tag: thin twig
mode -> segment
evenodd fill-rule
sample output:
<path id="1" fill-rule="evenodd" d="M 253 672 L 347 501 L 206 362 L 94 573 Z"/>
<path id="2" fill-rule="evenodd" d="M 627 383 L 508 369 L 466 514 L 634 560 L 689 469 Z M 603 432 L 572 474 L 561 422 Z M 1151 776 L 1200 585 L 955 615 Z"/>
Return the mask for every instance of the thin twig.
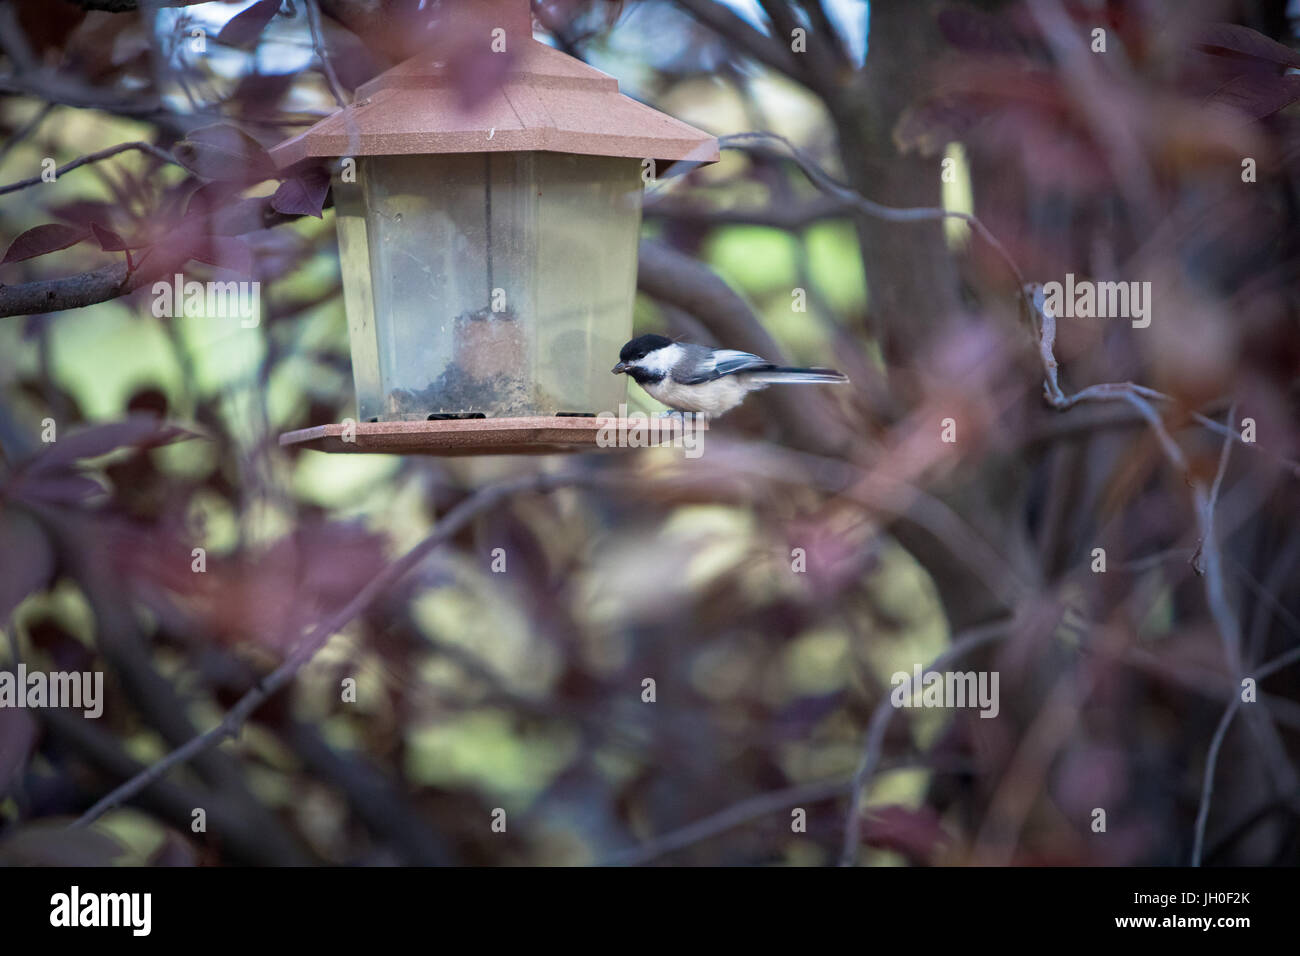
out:
<path id="1" fill-rule="evenodd" d="M 325 47 L 324 34 L 318 0 L 304 0 L 313 46 L 321 64 L 330 91 L 340 110 L 348 133 L 348 153 L 353 156 L 360 150 L 360 133 L 340 81 Z"/>
<path id="2" fill-rule="evenodd" d="M 859 828 L 859 805 L 881 759 L 885 735 L 895 709 L 888 693 L 877 705 L 868 727 L 861 760 L 853 778 L 844 828 L 840 866 L 851 866 L 855 862 L 860 841 Z M 926 667 L 924 671 L 938 670 L 971 651 L 1002 637 L 1010 630 L 1012 622 L 1008 618 L 974 628 L 960 635 Z"/>
<path id="3" fill-rule="evenodd" d="M 798 57 L 792 54 L 786 46 L 761 32 L 726 5 L 708 0 L 675 0 L 676 4 L 684 9 L 701 23 L 707 26 L 742 52 L 805 85 L 808 79 L 798 62 Z"/>
<path id="4" fill-rule="evenodd" d="M 769 132 L 755 131 L 725 135 L 718 138 L 719 148 L 744 149 L 743 142 L 768 141 L 782 144 L 812 183 L 825 192 L 835 196 L 853 208 L 867 215 L 887 221 L 903 222 L 939 221 L 950 219 L 962 220 L 997 253 L 1015 279 L 1018 288 L 1027 305 L 1032 309 L 1026 290 L 1028 285 L 1021 271 L 1004 245 L 974 214 L 934 207 L 891 207 L 866 198 L 856 191 L 836 181 L 786 137 Z"/>
<path id="5" fill-rule="evenodd" d="M 780 810 L 804 804 L 811 804 L 847 795 L 853 780 L 847 777 L 838 779 L 794 786 L 750 797 L 700 820 L 654 838 L 643 844 L 612 855 L 601 865 L 620 866 L 642 865 L 664 855 L 719 835 L 727 831 Z M 901 759 L 880 767 L 879 773 L 913 769 L 956 772 L 970 770 L 970 761 L 962 760 L 939 763 L 924 757 Z"/>
<path id="6" fill-rule="evenodd" d="M 1232 440 L 1225 440 L 1222 446 L 1216 474 L 1205 505 L 1202 518 L 1202 536 L 1190 560 L 1199 574 L 1205 573 L 1204 563 L 1202 559 L 1207 536 L 1213 536 L 1214 515 L 1226 471 L 1232 445 Z M 1232 403 L 1227 414 L 1227 421 L 1230 425 L 1235 420 L 1236 404 Z"/>
<path id="7" fill-rule="evenodd" d="M 1207 490 L 1202 483 L 1193 481 L 1196 514 L 1200 532 L 1200 542 L 1192 557 L 1193 567 L 1204 577 L 1206 598 L 1232 674 L 1240 676 L 1242 672 L 1239 625 L 1226 593 L 1218 544 L 1214 535 L 1213 518 L 1233 443 L 1238 437 L 1229 425 L 1235 420 L 1236 408 L 1235 402 L 1228 411 L 1228 424 L 1222 427 L 1226 435 L 1212 488 Z M 1170 397 L 1151 389 L 1129 383 L 1095 385 L 1068 397 L 1059 386 L 1057 364 L 1054 357 L 1055 317 L 1046 304 L 1042 286 L 1033 286 L 1028 290 L 1041 325 L 1041 355 L 1045 372 L 1044 392 L 1048 402 L 1058 409 L 1066 409 L 1082 400 L 1123 399 L 1133 405 L 1149 423 L 1169 461 L 1185 475 L 1190 471 L 1186 457 L 1169 435 L 1160 417 L 1148 400 L 1173 401 Z M 1239 687 L 1233 686 L 1231 701 L 1211 742 L 1202 788 L 1201 803 L 1197 816 L 1192 865 L 1199 866 L 1212 793 L 1215 768 L 1224 736 L 1241 702 Z M 1257 727 L 1263 732 L 1277 733 L 1270 722 Z M 1271 737 L 1265 737 L 1268 742 L 1285 757 L 1285 753 Z"/>
<path id="8" fill-rule="evenodd" d="M 1281 654 L 1262 665 L 1254 669 L 1254 676 L 1257 682 L 1261 681 L 1295 662 L 1300 660 L 1300 645 Z"/>
<path id="9" fill-rule="evenodd" d="M 646 843 L 615 854 L 607 859 L 603 865 L 624 866 L 644 864 L 668 853 L 702 841 L 759 818 L 783 809 L 805 803 L 815 803 L 843 795 L 852 785 L 848 777 L 835 780 L 800 785 L 754 796 L 686 826 L 654 838 Z"/>
<path id="10" fill-rule="evenodd" d="M 103 150 L 80 157 L 55 170 L 55 180 L 67 173 L 83 166 L 101 161 L 127 151 L 138 150 L 146 153 L 168 164 L 180 165 L 168 152 L 152 144 L 141 141 L 136 141 L 116 145 Z M 39 175 L 31 178 L 0 187 L 0 196 L 45 182 L 43 176 Z"/>
<path id="11" fill-rule="evenodd" d="M 1212 489 L 1208 492 L 1200 482 L 1194 485 L 1197 516 L 1200 527 L 1200 541 L 1192 559 L 1194 569 L 1204 577 L 1207 604 L 1220 635 L 1226 659 L 1233 675 L 1240 675 L 1242 667 L 1239 624 L 1228 599 L 1222 569 L 1221 555 L 1213 526 L 1215 507 L 1227 465 L 1232 442 L 1225 439 Z M 1235 411 L 1235 403 L 1228 413 L 1230 421 Z"/>
<path id="12" fill-rule="evenodd" d="M 1133 405 L 1156 431 L 1166 454 L 1186 473 L 1186 459 L 1169 438 L 1161 420 L 1149 402 L 1176 404 L 1173 397 L 1154 389 L 1131 382 L 1103 383 L 1086 387 L 1072 394 L 1066 394 L 1059 385 L 1059 366 L 1054 354 L 1057 319 L 1047 306 L 1044 287 L 1035 283 L 1025 286 L 1025 297 L 1038 321 L 1040 334 L 1039 349 L 1045 375 L 1044 392 L 1048 404 L 1062 412 L 1084 402 L 1125 401 Z M 1295 477 L 1300 477 L 1300 463 L 1285 458 L 1256 443 L 1246 442 L 1242 435 L 1228 424 L 1218 422 L 1199 412 L 1190 412 L 1189 417 L 1210 431 L 1246 446 L 1262 450 Z"/>
<path id="13" fill-rule="evenodd" d="M 1195 868 L 1200 865 L 1204 844 L 1205 834 L 1213 792 L 1215 771 L 1220 750 L 1228 729 L 1241 703 L 1240 695 L 1234 695 L 1217 727 L 1208 751 L 1198 812 L 1195 827 L 1194 842 L 1190 865 Z"/>

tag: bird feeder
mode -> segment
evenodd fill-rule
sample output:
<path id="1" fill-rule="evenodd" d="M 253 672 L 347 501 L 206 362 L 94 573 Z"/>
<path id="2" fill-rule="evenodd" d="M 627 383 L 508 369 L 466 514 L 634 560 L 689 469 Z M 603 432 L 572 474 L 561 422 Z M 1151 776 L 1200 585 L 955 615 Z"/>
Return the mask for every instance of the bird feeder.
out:
<path id="1" fill-rule="evenodd" d="M 719 157 L 715 138 L 618 93 L 617 80 L 534 39 L 528 0 L 446 0 L 446 28 L 462 49 L 413 57 L 358 88 L 354 102 L 270 151 L 280 169 L 315 160 L 334 160 L 333 193 L 358 413 L 356 426 L 324 425 L 283 435 L 280 443 L 337 451 L 386 451 L 455 454 L 549 451 L 595 444 L 600 418 L 626 401 L 626 380 L 608 369 L 631 336 L 644 172 L 653 163 L 656 176 L 674 162 L 711 163 Z M 472 106 L 466 106 L 465 61 L 487 71 L 501 56 L 499 81 Z"/>

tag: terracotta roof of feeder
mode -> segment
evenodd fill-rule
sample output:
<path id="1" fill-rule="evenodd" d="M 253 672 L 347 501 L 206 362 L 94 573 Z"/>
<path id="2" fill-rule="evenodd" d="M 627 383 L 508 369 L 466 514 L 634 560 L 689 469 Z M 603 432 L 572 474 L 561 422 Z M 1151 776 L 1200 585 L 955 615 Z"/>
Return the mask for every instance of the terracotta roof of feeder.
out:
<path id="1" fill-rule="evenodd" d="M 720 157 L 716 138 L 619 93 L 617 80 L 528 36 L 514 56 L 501 86 L 468 112 L 462 109 L 461 92 L 444 63 L 422 55 L 403 62 L 358 88 L 355 102 L 346 108 L 351 124 L 342 109 L 270 150 L 280 169 L 313 157 L 516 151 L 547 151 L 589 155 L 656 159 L 660 173 L 672 161 L 712 163 Z"/>

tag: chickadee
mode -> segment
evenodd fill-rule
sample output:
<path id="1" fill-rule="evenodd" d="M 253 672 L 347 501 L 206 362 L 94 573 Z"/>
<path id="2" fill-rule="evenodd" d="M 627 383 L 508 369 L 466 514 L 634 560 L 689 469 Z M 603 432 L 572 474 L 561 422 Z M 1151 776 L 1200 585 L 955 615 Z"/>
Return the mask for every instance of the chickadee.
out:
<path id="1" fill-rule="evenodd" d="M 648 334 L 637 337 L 623 346 L 619 361 L 611 371 L 615 374 L 627 374 L 654 398 L 678 412 L 702 412 L 711 417 L 717 417 L 738 406 L 749 392 L 765 388 L 771 384 L 800 383 L 842 384 L 849 381 L 844 374 L 830 369 L 779 367 L 752 353 L 675 342 L 662 335 Z"/>

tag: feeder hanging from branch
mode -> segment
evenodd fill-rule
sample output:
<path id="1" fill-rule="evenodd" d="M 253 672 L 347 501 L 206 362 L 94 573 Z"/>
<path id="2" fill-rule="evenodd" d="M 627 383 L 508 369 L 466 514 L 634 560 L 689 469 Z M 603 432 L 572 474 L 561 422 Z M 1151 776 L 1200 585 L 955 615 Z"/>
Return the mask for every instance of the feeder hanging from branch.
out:
<path id="1" fill-rule="evenodd" d="M 532 38 L 529 0 L 447 0 L 445 29 L 461 46 L 454 59 L 486 70 L 502 56 L 502 82 L 472 107 L 465 108 L 465 77 L 437 53 L 411 58 L 359 87 L 354 102 L 270 151 L 280 169 L 319 160 L 334 160 L 333 192 L 359 420 L 353 441 L 343 441 L 343 425 L 322 426 L 284 435 L 281 442 L 338 451 L 399 451 L 441 454 L 552 450 L 595 443 L 597 413 L 615 411 L 625 399 L 625 378 L 608 374 L 611 360 L 631 336 L 643 179 L 677 163 L 707 164 L 719 158 L 716 138 L 618 93 L 617 80 Z"/>

